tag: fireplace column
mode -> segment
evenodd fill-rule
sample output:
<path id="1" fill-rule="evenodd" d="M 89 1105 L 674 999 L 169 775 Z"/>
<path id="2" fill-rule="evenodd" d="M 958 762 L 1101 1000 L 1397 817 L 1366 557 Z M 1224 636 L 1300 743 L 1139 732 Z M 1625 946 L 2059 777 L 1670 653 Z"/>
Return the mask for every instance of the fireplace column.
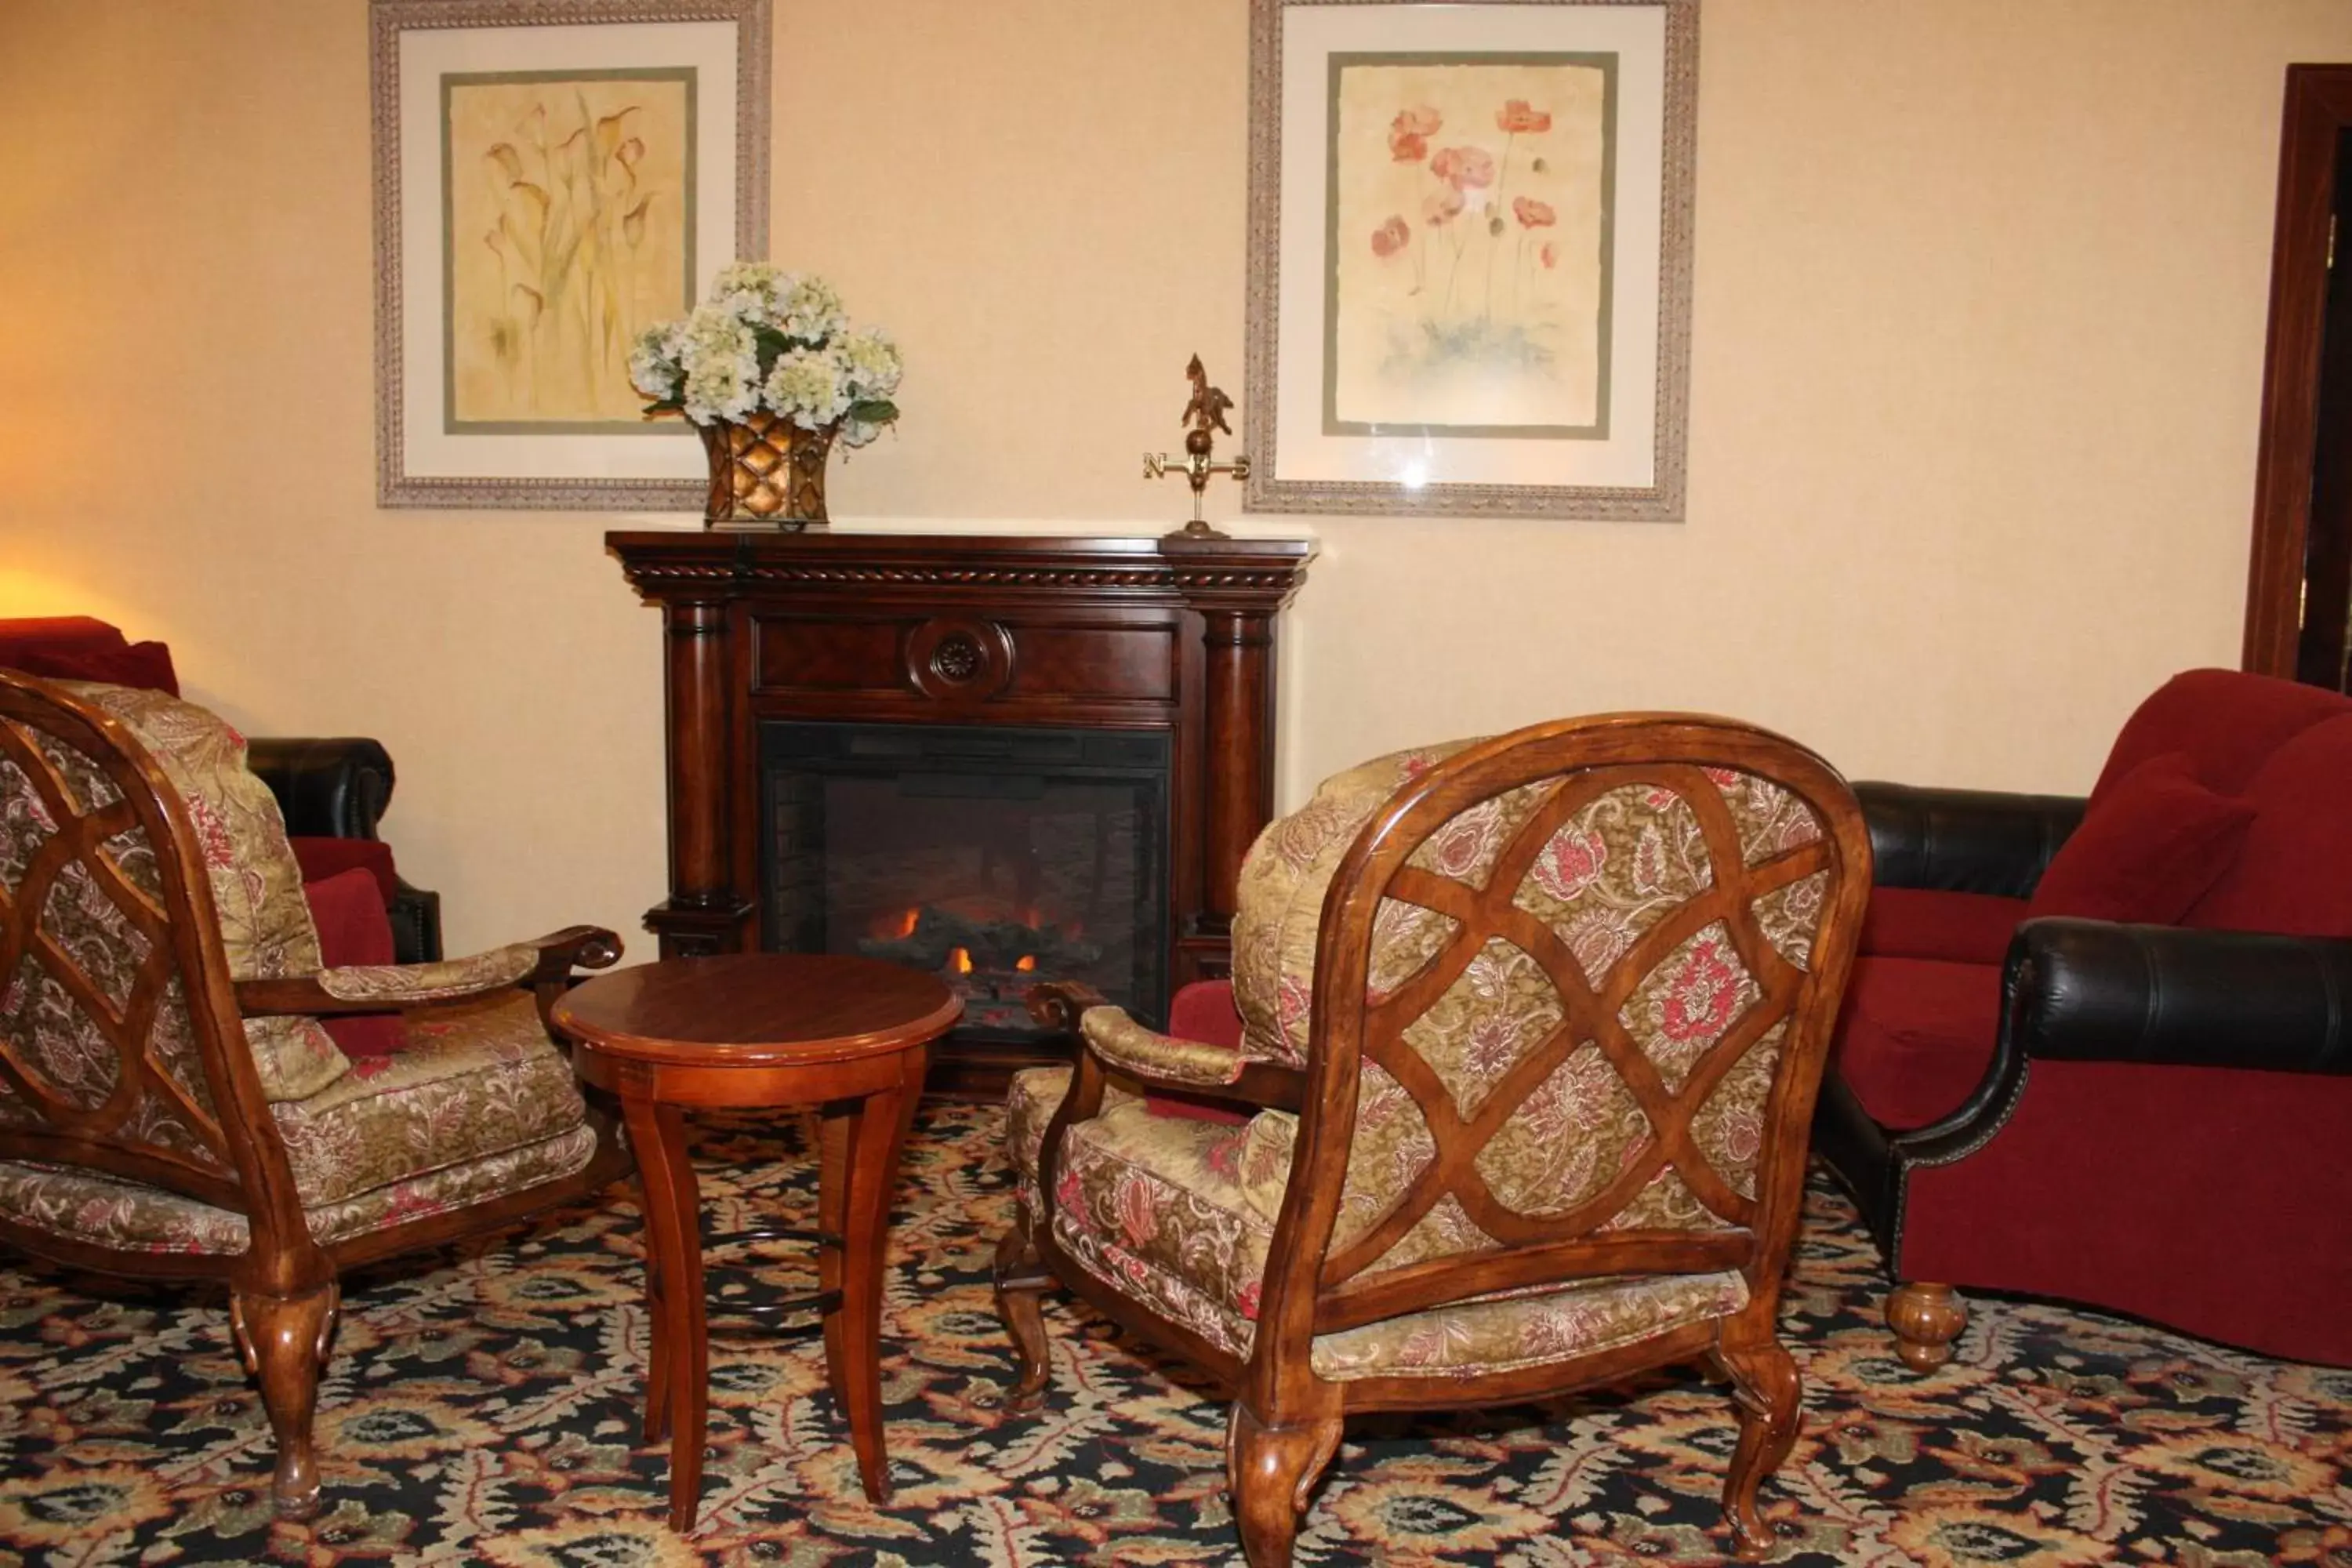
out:
<path id="1" fill-rule="evenodd" d="M 740 934 L 755 906 L 731 888 L 729 822 L 730 656 L 725 600 L 678 598 L 666 603 L 667 779 L 670 833 L 670 898 L 647 915 L 647 925 L 658 934 L 662 958 L 704 956 L 734 951 L 744 945 Z"/>
<path id="2" fill-rule="evenodd" d="M 1249 847 L 1271 816 L 1273 801 L 1272 617 L 1268 611 L 1214 606 L 1204 610 L 1207 777 L 1204 805 L 1205 896 L 1202 934 L 1228 933 L 1236 907 L 1238 874 Z"/>

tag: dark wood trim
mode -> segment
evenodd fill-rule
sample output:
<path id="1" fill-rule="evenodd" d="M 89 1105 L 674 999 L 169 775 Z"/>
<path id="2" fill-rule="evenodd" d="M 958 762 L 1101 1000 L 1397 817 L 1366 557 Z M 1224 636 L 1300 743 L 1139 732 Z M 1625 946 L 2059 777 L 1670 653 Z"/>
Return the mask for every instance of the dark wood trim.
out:
<path id="1" fill-rule="evenodd" d="M 667 531 L 608 533 L 606 542 L 637 592 L 666 613 L 670 895 L 646 916 L 667 957 L 757 950 L 762 944 L 757 724 L 769 720 L 1162 730 L 1171 737 L 1167 962 L 1170 988 L 1229 972 L 1229 929 L 1241 858 L 1273 811 L 1277 616 L 1301 587 L 1316 546 L 1302 539 L 1177 540 L 1024 535 Z M 1068 1058 L 1067 1052 L 950 1037 L 932 1051 L 932 1091 L 1001 1099 L 1013 1070 Z"/>
<path id="2" fill-rule="evenodd" d="M 2296 671 L 2301 594 L 2317 427 L 2319 375 L 2338 133 L 2352 126 L 2352 65 L 2296 65 L 2286 70 L 2269 318 L 2242 664 L 2251 671 L 2293 679 Z"/>

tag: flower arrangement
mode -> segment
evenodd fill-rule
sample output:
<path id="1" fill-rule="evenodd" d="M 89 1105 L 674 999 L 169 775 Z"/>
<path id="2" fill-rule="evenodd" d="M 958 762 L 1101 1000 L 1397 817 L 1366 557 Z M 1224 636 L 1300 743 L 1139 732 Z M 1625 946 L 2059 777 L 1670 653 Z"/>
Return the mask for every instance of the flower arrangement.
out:
<path id="1" fill-rule="evenodd" d="M 866 445 L 898 416 L 894 396 L 903 365 L 896 343 L 880 329 L 852 332 L 837 292 L 823 279 L 784 271 L 769 263 L 739 261 L 719 270 L 705 301 L 685 318 L 651 328 L 637 338 L 629 360 L 630 382 L 650 401 L 647 416 L 677 413 L 704 427 L 763 413 L 854 447 Z"/>

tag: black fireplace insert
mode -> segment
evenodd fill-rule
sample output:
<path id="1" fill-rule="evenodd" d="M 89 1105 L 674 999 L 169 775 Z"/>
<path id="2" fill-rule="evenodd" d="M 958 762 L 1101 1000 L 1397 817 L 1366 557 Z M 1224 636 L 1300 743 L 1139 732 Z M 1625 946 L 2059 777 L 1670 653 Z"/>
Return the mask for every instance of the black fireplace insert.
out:
<path id="1" fill-rule="evenodd" d="M 763 940 L 768 950 L 858 954 L 938 973 L 965 1002 L 964 1038 L 1009 1041 L 1036 1038 L 1024 999 L 1028 987 L 1043 980 L 1085 981 L 1152 1026 L 1163 1025 L 1167 1002 L 1170 738 L 1164 731 L 770 721 L 760 726 L 763 814 Z"/>

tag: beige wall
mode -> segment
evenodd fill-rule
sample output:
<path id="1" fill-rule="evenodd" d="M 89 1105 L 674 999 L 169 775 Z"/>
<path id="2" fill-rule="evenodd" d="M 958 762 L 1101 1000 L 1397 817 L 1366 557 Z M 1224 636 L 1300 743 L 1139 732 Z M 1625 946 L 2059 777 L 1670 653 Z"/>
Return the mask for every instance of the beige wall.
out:
<path id="1" fill-rule="evenodd" d="M 2176 667 L 2234 660 L 2242 605 L 2283 66 L 2352 57 L 2352 5 L 2317 0 L 1706 0 L 1688 523 L 1680 526 L 1323 520 L 1324 552 L 1290 626 L 1282 794 L 1391 745 L 1611 706 L 1692 706 L 1755 717 L 1810 741 L 1852 773 L 2001 786 L 2080 787 L 2135 697 Z M 92 611 L 172 644 L 191 691 L 257 733 L 373 731 L 394 750 L 402 783 L 389 824 L 410 877 L 443 890 L 457 948 L 590 918 L 630 932 L 664 888 L 657 628 L 600 547 L 609 515 L 379 512 L 373 505 L 367 33 L 361 0 L 8 0 L 0 6 L 0 84 L 11 149 L 0 184 L 0 615 Z M 1243 0 L 778 0 L 773 256 L 833 276 L 860 318 L 893 326 L 909 354 L 903 430 L 836 472 L 836 516 L 950 526 L 1039 525 L 1156 531 L 1177 515 L 1178 491 L 1137 478 L 1135 454 L 1174 436 L 1183 358 L 1196 348 L 1241 396 L 1246 36 Z"/>

